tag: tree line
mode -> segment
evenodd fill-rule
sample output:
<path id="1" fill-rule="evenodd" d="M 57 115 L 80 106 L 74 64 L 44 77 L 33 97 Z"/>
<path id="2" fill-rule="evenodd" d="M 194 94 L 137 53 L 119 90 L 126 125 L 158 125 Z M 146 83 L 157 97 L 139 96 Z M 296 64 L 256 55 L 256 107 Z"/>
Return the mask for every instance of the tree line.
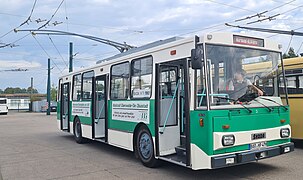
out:
<path id="1" fill-rule="evenodd" d="M 8 87 L 4 89 L 5 90 L 0 89 L 0 94 L 30 94 L 31 92 L 31 87 L 26 88 L 14 87 Z M 52 101 L 56 101 L 57 97 L 57 88 L 53 83 L 52 85 L 51 90 L 50 94 L 51 92 L 51 99 Z M 33 94 L 37 94 L 39 93 L 37 89 L 33 88 L 32 91 Z M 42 99 L 34 96 L 32 97 L 34 101 L 39 100 L 41 100 Z"/>
<path id="2" fill-rule="evenodd" d="M 4 89 L 5 90 L 0 89 L 0 94 L 19 94 L 23 93 L 24 94 L 30 94 L 32 92 L 34 94 L 38 94 L 38 90 L 34 88 L 33 89 L 30 87 L 29 86 L 26 90 L 26 88 L 14 87 L 8 87 Z"/>

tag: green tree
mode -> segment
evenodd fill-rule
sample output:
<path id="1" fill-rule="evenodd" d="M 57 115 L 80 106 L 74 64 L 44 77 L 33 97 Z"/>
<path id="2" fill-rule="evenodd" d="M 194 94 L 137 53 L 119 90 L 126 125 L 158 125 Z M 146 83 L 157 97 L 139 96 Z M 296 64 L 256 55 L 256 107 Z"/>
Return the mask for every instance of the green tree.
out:
<path id="1" fill-rule="evenodd" d="M 290 48 L 287 54 L 285 52 L 283 55 L 283 59 L 291 58 L 298 57 L 298 56 L 295 52 L 293 47 L 290 47 Z"/>
<path id="2" fill-rule="evenodd" d="M 30 86 L 28 89 L 24 88 L 16 87 L 8 87 L 2 92 L 6 94 L 11 94 L 26 93 L 30 93 L 30 88 L 31 90 Z M 37 89 L 34 89 L 33 87 L 33 91 L 34 95 L 36 93 L 38 93 Z"/>
<path id="3" fill-rule="evenodd" d="M 0 90 L 0 94 L 3 94 L 4 92 L 1 88 Z"/>
<path id="4" fill-rule="evenodd" d="M 33 87 L 32 93 L 34 94 L 38 94 L 38 90 L 34 88 Z M 31 93 L 31 87 L 28 87 L 26 91 L 27 93 Z"/>
<path id="5" fill-rule="evenodd" d="M 4 91 L 5 94 L 15 94 L 15 90 L 17 89 L 11 87 L 7 87 Z"/>
<path id="6" fill-rule="evenodd" d="M 52 84 L 51 91 L 51 101 L 56 101 L 57 99 L 57 86 L 56 88 L 54 84 Z"/>

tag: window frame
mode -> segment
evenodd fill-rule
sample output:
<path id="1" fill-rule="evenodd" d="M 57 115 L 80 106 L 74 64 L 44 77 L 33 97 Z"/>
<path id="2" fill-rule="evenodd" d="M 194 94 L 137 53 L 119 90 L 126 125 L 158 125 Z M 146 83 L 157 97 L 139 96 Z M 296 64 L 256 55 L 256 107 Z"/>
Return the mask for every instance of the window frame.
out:
<path id="1" fill-rule="evenodd" d="M 130 99 L 135 100 L 146 100 L 151 99 L 152 95 L 153 83 L 153 75 L 154 69 L 153 56 L 151 55 L 143 57 L 142 57 L 131 60 L 130 64 L 130 68 L 129 71 L 130 69 L 129 80 L 129 95 Z M 136 98 L 132 96 L 132 76 L 133 78 L 132 73 L 132 65 L 133 65 L 135 61 L 139 61 L 143 59 L 147 59 L 145 58 L 151 58 L 151 60 L 152 70 L 150 76 L 151 74 L 150 89 L 150 96 L 148 97 Z"/>
<path id="2" fill-rule="evenodd" d="M 113 98 L 112 95 L 112 84 L 113 86 L 112 79 L 112 71 L 113 67 L 126 63 L 128 64 L 128 81 L 127 85 L 128 89 L 129 89 L 130 85 L 130 67 L 131 69 L 130 64 L 130 62 L 129 61 L 125 61 L 120 63 L 114 64 L 110 67 L 110 91 L 109 98 L 112 100 L 127 100 L 130 96 L 130 90 L 127 91 L 129 92 L 125 93 L 127 94 L 127 97 L 121 98 L 117 97 L 119 98 Z"/>
<path id="3" fill-rule="evenodd" d="M 81 75 L 81 98 L 80 96 L 81 100 L 92 100 L 93 98 L 93 90 L 95 73 L 94 70 L 90 70 L 90 71 L 83 72 Z M 92 81 L 92 88 L 91 97 L 89 98 L 84 98 L 84 95 L 83 97 L 84 93 L 83 88 L 84 83 L 83 82 L 83 78 L 84 74 L 90 73 L 93 72 L 93 76 L 91 77 Z"/>
<path id="4" fill-rule="evenodd" d="M 82 95 L 81 85 L 82 87 L 82 78 L 81 73 L 79 73 L 74 75 L 73 74 L 72 83 L 72 101 L 81 101 L 82 98 L 80 94 L 80 99 L 76 99 L 78 98 L 74 99 L 74 89 L 75 91 L 74 86 L 75 88 L 74 84 L 75 80 L 74 82 L 76 76 L 80 75 L 81 79 L 80 83 L 81 82 L 80 90 Z"/>
<path id="5" fill-rule="evenodd" d="M 63 80 L 61 77 L 58 81 L 58 87 L 57 98 L 57 102 L 61 101 L 61 87 Z"/>

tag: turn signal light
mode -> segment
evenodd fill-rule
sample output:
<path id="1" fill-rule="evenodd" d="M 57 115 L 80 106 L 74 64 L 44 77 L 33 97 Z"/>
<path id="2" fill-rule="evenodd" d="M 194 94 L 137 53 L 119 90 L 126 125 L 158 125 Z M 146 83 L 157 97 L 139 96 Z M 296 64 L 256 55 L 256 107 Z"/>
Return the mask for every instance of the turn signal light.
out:
<path id="1" fill-rule="evenodd" d="M 200 118 L 199 123 L 202 128 L 204 126 L 204 122 L 203 118 Z"/>
<path id="2" fill-rule="evenodd" d="M 281 123 L 285 123 L 287 121 L 285 119 L 281 119 L 280 121 Z"/>
<path id="3" fill-rule="evenodd" d="M 225 129 L 229 129 L 230 127 L 230 125 L 223 125 L 222 128 Z"/>

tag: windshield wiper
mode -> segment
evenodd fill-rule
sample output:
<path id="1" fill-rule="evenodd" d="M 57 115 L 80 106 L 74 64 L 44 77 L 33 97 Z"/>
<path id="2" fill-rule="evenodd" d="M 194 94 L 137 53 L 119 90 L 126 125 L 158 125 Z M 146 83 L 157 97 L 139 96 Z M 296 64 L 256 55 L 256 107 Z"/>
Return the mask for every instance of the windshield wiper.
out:
<path id="1" fill-rule="evenodd" d="M 259 98 L 262 99 L 270 101 L 280 106 L 281 107 L 283 107 L 286 112 L 288 110 L 288 108 L 281 104 L 271 99 L 265 98 L 260 96 Z"/>
<path id="2" fill-rule="evenodd" d="M 219 96 L 214 96 L 212 97 L 219 98 L 229 100 L 234 101 L 232 102 L 237 102 L 237 100 L 225 97 Z M 249 113 L 252 113 L 252 110 L 244 105 L 245 104 L 239 103 L 237 103 L 246 109 Z"/>
<path id="3" fill-rule="evenodd" d="M 255 101 L 267 108 L 270 113 L 272 110 L 271 108 L 260 102 L 255 99 L 252 99 Z"/>

